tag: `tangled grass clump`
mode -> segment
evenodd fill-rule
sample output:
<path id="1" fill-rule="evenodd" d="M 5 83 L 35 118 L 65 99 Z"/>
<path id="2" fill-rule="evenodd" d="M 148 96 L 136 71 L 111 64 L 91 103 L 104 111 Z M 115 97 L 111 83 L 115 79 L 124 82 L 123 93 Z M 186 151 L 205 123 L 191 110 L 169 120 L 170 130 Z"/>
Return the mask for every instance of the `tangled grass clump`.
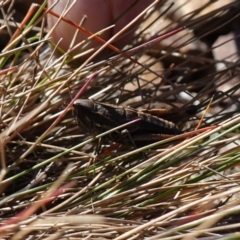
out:
<path id="1" fill-rule="evenodd" d="M 240 161 L 239 132 L 240 123 L 239 106 L 239 68 L 238 53 L 233 58 L 215 59 L 212 52 L 223 51 L 227 42 L 214 46 L 208 42 L 219 32 L 198 32 L 204 23 L 211 24 L 210 17 L 215 19 L 228 18 L 225 22 L 234 24 L 235 18 L 229 15 L 228 10 L 235 5 L 231 4 L 200 16 L 198 11 L 193 11 L 190 19 L 189 15 L 182 17 L 182 24 L 187 20 L 194 31 L 184 30 L 154 45 L 147 43 L 161 34 L 177 28 L 176 22 L 172 21 L 159 31 L 153 32 L 150 27 L 157 21 L 170 22 L 167 12 L 161 15 L 158 11 L 151 11 L 139 30 L 139 35 L 132 41 L 136 46 L 146 42 L 145 47 L 132 52 L 130 59 L 125 56 L 128 52 L 107 58 L 103 61 L 86 65 L 70 66 L 67 53 L 60 57 L 54 57 L 49 45 L 48 30 L 36 24 L 45 19 L 45 14 L 34 16 L 22 33 L 8 44 L 0 54 L 1 70 L 0 74 L 1 97 L 0 102 L 1 194 L 0 203 L 1 221 L 0 232 L 1 238 L 23 239 L 27 236 L 41 239 L 49 237 L 74 239 L 78 238 L 101 239 L 201 239 L 239 239 L 239 180 L 238 166 Z M 113 141 L 101 142 L 101 136 L 89 136 L 78 127 L 69 104 L 80 91 L 82 98 L 89 98 L 104 102 L 128 106 L 138 109 L 147 108 L 166 108 L 178 113 L 170 119 L 185 131 L 184 136 L 173 136 L 135 149 L 131 143 L 120 144 Z M 14 22 L 6 15 L 3 19 L 5 28 Z M 184 110 L 194 105 L 194 114 L 186 115 Z M 203 48 L 191 49 L 199 43 L 203 44 Z M 34 29 L 33 36 L 28 34 L 29 28 Z M 89 78 L 92 82 L 86 87 L 85 83 Z M 221 24 L 218 29 L 224 29 L 225 24 Z M 234 36 L 233 41 L 239 40 Z"/>

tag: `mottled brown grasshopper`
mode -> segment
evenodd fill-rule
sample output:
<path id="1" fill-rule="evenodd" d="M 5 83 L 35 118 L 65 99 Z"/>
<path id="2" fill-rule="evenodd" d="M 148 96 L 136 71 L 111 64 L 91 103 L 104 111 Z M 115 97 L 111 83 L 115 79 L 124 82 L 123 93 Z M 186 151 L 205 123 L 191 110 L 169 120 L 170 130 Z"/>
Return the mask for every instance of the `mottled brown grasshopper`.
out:
<path id="1" fill-rule="evenodd" d="M 90 134 L 94 135 L 102 133 L 111 129 L 130 122 L 136 120 L 135 122 L 130 124 L 126 127 L 124 127 L 130 134 L 134 142 L 144 141 L 153 142 L 167 137 L 165 136 L 171 136 L 181 134 L 182 132 L 175 124 L 162 118 L 156 115 L 156 110 L 137 110 L 132 108 L 102 103 L 91 100 L 82 99 L 78 99 L 73 103 L 74 109 L 74 113 L 79 126 L 83 130 Z M 114 133 L 110 135 L 115 137 L 120 136 L 120 131 Z"/>

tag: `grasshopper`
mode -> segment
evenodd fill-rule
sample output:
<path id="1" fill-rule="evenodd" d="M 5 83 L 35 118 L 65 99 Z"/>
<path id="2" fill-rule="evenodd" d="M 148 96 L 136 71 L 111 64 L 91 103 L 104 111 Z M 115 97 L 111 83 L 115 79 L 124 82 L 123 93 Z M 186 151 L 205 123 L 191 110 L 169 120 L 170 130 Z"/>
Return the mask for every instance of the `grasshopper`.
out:
<path id="1" fill-rule="evenodd" d="M 80 128 L 90 134 L 95 135 L 135 120 L 137 120 L 136 122 L 129 124 L 127 127 L 123 128 L 129 132 L 133 140 L 138 142 L 143 141 L 153 142 L 170 136 L 177 135 L 183 133 L 173 122 L 163 119 L 156 115 L 156 109 L 152 111 L 150 110 L 138 110 L 128 107 L 119 106 L 105 103 L 101 103 L 96 101 L 84 99 L 78 99 L 73 103 L 75 117 Z M 120 132 L 116 132 L 113 134 L 120 136 Z"/>

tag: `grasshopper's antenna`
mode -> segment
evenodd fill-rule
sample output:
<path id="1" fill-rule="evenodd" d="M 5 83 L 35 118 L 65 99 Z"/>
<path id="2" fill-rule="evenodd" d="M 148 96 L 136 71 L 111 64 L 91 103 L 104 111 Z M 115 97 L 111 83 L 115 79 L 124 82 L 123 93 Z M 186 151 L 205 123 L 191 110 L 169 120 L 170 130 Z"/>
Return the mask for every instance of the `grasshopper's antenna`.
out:
<path id="1" fill-rule="evenodd" d="M 72 94 L 70 85 L 68 84 L 67 86 L 69 91 L 69 93 L 68 91 L 71 101 L 73 100 L 73 95 Z"/>

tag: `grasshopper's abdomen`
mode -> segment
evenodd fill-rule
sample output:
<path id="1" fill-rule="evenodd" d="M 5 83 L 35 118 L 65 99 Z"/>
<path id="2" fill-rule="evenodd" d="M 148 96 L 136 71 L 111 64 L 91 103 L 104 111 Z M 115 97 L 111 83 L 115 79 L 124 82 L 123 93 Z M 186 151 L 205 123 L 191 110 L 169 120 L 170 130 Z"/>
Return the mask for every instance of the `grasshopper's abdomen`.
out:
<path id="1" fill-rule="evenodd" d="M 161 118 L 145 113 L 138 112 L 140 113 L 138 113 L 139 118 L 141 118 L 140 125 L 139 129 L 140 129 L 145 132 L 157 134 L 165 134 L 174 135 L 181 134 L 182 132 L 175 124 L 171 122 Z"/>

